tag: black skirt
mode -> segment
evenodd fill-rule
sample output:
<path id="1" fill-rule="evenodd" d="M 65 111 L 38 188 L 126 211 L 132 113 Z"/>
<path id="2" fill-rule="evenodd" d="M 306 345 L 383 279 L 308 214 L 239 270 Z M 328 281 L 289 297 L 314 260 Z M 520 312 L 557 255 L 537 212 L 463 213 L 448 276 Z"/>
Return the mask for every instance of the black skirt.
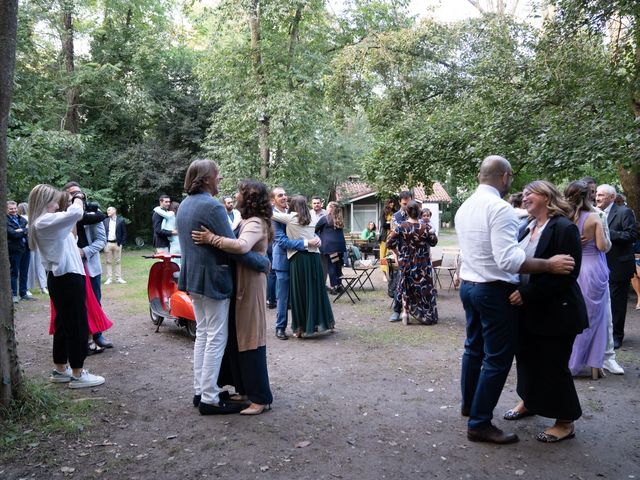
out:
<path id="1" fill-rule="evenodd" d="M 578 419 L 583 414 L 568 363 L 576 335 L 555 337 L 536 335 L 523 328 L 521 330 L 518 348 L 516 355 L 517 367 L 517 393 L 523 399 L 525 408 L 535 414 L 550 418 L 571 421 Z"/>

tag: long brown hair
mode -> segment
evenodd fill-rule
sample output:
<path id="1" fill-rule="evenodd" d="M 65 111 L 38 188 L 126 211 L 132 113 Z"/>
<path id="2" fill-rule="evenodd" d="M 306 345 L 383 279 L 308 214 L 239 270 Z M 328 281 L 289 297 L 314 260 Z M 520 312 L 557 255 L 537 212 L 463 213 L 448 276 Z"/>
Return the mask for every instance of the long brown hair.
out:
<path id="1" fill-rule="evenodd" d="M 213 175 L 217 175 L 219 171 L 217 164 L 213 161 L 208 159 L 195 159 L 189 166 L 185 175 L 184 190 L 188 195 L 199 193 L 203 191 L 204 181 Z"/>
<path id="2" fill-rule="evenodd" d="M 311 224 L 311 216 L 307 205 L 307 201 L 305 197 L 301 195 L 294 195 L 290 200 L 289 207 L 290 211 L 294 212 L 298 214 L 298 221 L 299 225 L 305 226 Z"/>
<path id="3" fill-rule="evenodd" d="M 338 203 L 333 201 L 328 204 L 329 213 L 327 215 L 328 219 L 328 223 L 333 225 L 334 228 L 340 229 L 344 227 L 344 222 L 341 205 Z"/>
<path id="4" fill-rule="evenodd" d="M 583 211 L 593 212 L 595 210 L 589 198 L 589 186 L 586 182 L 579 180 L 570 183 L 564 190 L 564 196 L 571 207 L 573 211 L 571 217 L 570 217 L 573 222 L 577 224 L 579 219 L 580 213 Z"/>

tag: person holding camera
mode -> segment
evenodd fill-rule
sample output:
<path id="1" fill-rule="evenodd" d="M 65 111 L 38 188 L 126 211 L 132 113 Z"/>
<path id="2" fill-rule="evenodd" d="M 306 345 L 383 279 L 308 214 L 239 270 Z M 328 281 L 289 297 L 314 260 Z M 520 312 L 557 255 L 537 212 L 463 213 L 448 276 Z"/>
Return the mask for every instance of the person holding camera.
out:
<path id="1" fill-rule="evenodd" d="M 96 203 L 86 201 L 86 197 L 78 183 L 74 181 L 69 181 L 63 188 L 71 197 L 78 196 L 83 200 L 84 206 L 84 213 L 82 219 L 76 224 L 77 236 L 77 244 L 81 258 L 86 267 L 87 273 L 90 279 L 91 287 L 99 304 L 101 302 L 101 278 L 102 270 L 100 258 L 100 253 L 105 247 L 107 242 L 106 233 L 103 223 L 106 217 L 104 213 L 100 211 Z M 112 348 L 113 344 L 103 336 L 102 332 L 95 332 L 93 335 L 93 340 L 98 347 L 105 348 Z"/>
<path id="2" fill-rule="evenodd" d="M 30 249 L 40 251 L 43 267 L 49 272 L 47 282 L 51 301 L 56 312 L 54 320 L 53 343 L 53 361 L 55 367 L 49 379 L 53 383 L 68 383 L 71 389 L 96 387 L 106 382 L 103 377 L 89 373 L 83 367 L 87 355 L 88 317 L 87 319 L 85 269 L 82 262 L 73 232 L 74 225 L 81 220 L 83 213 L 83 199 L 80 193 L 70 197 L 49 185 L 40 184 L 33 188 L 29 196 L 29 216 L 32 226 L 29 238 Z"/>

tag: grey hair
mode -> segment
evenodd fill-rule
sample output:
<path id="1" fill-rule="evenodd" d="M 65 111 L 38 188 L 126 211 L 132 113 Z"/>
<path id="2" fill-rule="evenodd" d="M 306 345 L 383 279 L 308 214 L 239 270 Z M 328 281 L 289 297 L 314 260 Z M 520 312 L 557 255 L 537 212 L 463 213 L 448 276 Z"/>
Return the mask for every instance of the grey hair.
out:
<path id="1" fill-rule="evenodd" d="M 614 196 L 617 194 L 616 189 L 612 186 L 608 184 L 602 184 L 597 187 L 597 190 L 602 190 L 609 194 Z"/>

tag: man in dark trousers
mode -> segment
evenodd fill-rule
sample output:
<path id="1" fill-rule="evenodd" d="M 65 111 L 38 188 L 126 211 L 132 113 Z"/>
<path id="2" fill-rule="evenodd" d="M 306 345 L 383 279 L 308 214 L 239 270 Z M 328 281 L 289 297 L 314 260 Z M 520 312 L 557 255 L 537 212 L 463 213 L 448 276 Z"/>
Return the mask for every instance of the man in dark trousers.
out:
<path id="1" fill-rule="evenodd" d="M 612 314 L 614 349 L 620 348 L 623 340 L 630 281 L 635 272 L 635 264 L 633 246 L 638 236 L 636 219 L 633 211 L 625 206 L 615 205 L 616 191 L 611 185 L 604 184 L 597 187 L 596 198 L 597 207 L 606 212 L 612 246 L 606 255 L 610 272 L 609 281 Z"/>
<path id="2" fill-rule="evenodd" d="M 162 225 L 163 217 L 157 213 L 155 211 L 152 216 L 153 234 L 153 244 L 156 250 L 156 253 L 165 252 L 169 252 L 169 244 L 170 246 L 169 238 L 172 233 L 162 229 Z M 169 210 L 171 201 L 169 196 L 164 194 L 159 197 L 159 205 L 164 210 Z"/>
<path id="3" fill-rule="evenodd" d="M 17 203 L 14 201 L 7 201 L 7 229 L 8 245 L 10 264 L 10 272 L 13 303 L 17 303 L 21 300 L 34 300 L 27 288 L 27 282 L 30 259 L 30 251 L 28 245 L 28 235 L 27 220 L 18 214 Z"/>

